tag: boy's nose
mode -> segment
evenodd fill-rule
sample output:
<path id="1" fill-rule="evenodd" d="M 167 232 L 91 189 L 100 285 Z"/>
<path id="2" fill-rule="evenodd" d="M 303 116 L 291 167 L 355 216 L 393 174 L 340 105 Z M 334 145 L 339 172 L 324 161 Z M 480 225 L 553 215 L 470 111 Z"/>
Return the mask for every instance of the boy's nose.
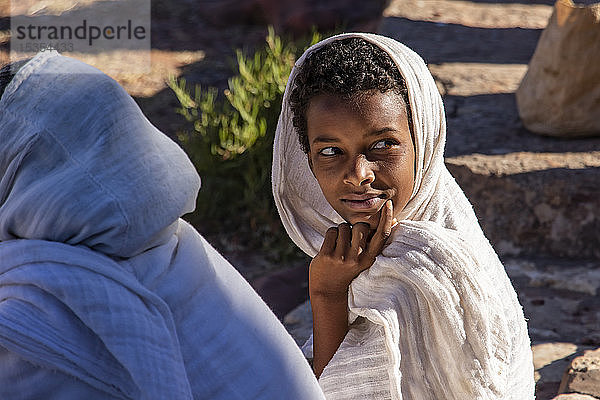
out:
<path id="1" fill-rule="evenodd" d="M 344 178 L 344 183 L 349 184 L 356 186 L 359 186 L 372 183 L 375 179 L 375 175 L 373 170 L 369 162 L 364 155 L 358 155 L 350 165 Z"/>

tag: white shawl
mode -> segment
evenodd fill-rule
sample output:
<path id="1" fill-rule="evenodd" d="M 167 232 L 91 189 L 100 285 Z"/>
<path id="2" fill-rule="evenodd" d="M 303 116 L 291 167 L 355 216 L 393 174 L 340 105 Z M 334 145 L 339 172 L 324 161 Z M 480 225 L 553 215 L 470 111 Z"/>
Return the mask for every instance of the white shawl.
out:
<path id="1" fill-rule="evenodd" d="M 327 399 L 391 399 L 400 400 L 531 399 L 534 395 L 533 363 L 526 323 L 518 299 L 501 263 L 481 230 L 470 204 L 444 164 L 445 118 L 442 101 L 433 79 L 422 59 L 414 52 L 395 40 L 377 35 L 351 33 L 329 38 L 308 49 L 298 61 L 288 81 L 274 144 L 273 192 L 282 221 L 289 235 L 302 250 L 312 257 L 317 254 L 327 229 L 344 221 L 326 201 L 308 165 L 306 156 L 301 150 L 292 121 L 289 99 L 297 69 L 311 51 L 331 41 L 351 37 L 359 37 L 375 44 L 389 54 L 399 69 L 407 84 L 415 138 L 416 174 L 412 197 L 400 216 L 400 223 L 395 227 L 389 244 L 371 267 L 353 281 L 349 289 L 350 331 L 319 379 Z"/>
<path id="2" fill-rule="evenodd" d="M 5 399 L 255 399 L 320 399 L 323 393 L 298 348 L 272 313 L 234 268 L 179 216 L 193 210 L 200 180 L 183 150 L 149 123 L 131 97 L 112 79 L 84 63 L 46 51 L 25 65 L 10 83 L 0 101 L 0 398 Z"/>

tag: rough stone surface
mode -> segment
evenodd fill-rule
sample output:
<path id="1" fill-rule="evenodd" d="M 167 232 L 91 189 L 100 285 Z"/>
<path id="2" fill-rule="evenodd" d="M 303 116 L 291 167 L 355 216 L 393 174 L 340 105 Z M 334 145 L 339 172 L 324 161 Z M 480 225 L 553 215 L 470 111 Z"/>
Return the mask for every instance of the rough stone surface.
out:
<path id="1" fill-rule="evenodd" d="M 558 257 L 591 258 L 600 259 L 600 215 L 597 211 L 600 207 L 600 152 L 578 153 L 542 153 L 521 152 L 501 155 L 473 155 L 447 158 L 447 166 L 472 203 L 484 231 L 499 253 L 505 255 L 536 255 L 541 253 Z"/>
<path id="2" fill-rule="evenodd" d="M 558 0 L 554 12 L 538 43 L 536 50 L 529 64 L 529 68 L 516 94 L 520 115 L 526 127 L 530 130 L 540 134 L 565 137 L 585 135 L 600 135 L 600 4 L 585 6 L 575 5 L 569 0 Z"/>
<path id="3" fill-rule="evenodd" d="M 586 348 L 577 345 L 573 343 L 563 342 L 549 342 L 532 345 L 535 372 L 536 388 L 536 400 L 547 400 L 551 399 L 557 394 L 563 372 L 574 358 L 583 353 Z"/>
<path id="4" fill-rule="evenodd" d="M 308 265 L 305 263 L 301 263 L 294 267 L 274 272 L 268 275 L 261 276 L 251 281 L 251 285 L 269 306 L 275 314 L 280 320 L 300 303 L 304 301 L 308 296 Z"/>
<path id="5" fill-rule="evenodd" d="M 589 296 L 595 296 L 600 293 L 600 262 L 596 261 L 583 262 L 579 261 L 554 260 L 550 259 L 540 260 L 535 261 L 515 258 L 505 258 L 504 264 L 507 271 L 512 278 L 525 278 L 528 287 L 542 287 L 555 290 L 564 290 Z"/>
<path id="6" fill-rule="evenodd" d="M 454 0 L 450 1 L 444 0 L 393 0 L 383 14 L 387 17 L 401 17 L 413 20 L 429 21 L 444 24 L 456 24 L 466 26 L 486 28 L 496 28 L 531 27 L 544 29 L 552 11 L 553 0 L 530 0 L 526 2 L 507 1 L 468 1 Z"/>
<path id="7" fill-rule="evenodd" d="M 578 393 L 590 395 L 596 397 L 600 397 L 600 348 L 593 350 L 588 350 L 582 355 L 573 359 L 569 368 L 563 376 L 559 390 L 559 393 Z"/>
<path id="8" fill-rule="evenodd" d="M 302 346 L 308 339 L 312 333 L 312 313 L 310 303 L 308 300 L 299 305 L 293 310 L 286 315 L 283 321 L 284 325 L 299 346 Z"/>

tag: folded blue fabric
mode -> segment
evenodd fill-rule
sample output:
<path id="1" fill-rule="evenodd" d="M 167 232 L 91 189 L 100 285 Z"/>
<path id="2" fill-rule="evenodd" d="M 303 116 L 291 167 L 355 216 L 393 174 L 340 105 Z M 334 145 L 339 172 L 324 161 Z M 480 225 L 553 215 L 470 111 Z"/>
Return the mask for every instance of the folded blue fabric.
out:
<path id="1" fill-rule="evenodd" d="M 25 65 L 7 88 L 0 102 L 0 337 L 0 398 L 5 399 L 278 399 L 323 399 L 317 382 L 297 346 L 273 314 L 237 271 L 190 226 L 179 217 L 193 210 L 200 181 L 184 151 L 147 121 L 131 97 L 112 79 L 84 63 L 46 51 Z"/>

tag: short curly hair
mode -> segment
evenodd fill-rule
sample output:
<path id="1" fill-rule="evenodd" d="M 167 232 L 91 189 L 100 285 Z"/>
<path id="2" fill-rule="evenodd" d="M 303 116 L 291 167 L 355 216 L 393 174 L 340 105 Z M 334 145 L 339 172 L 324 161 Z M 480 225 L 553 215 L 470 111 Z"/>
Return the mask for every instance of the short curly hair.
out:
<path id="1" fill-rule="evenodd" d="M 347 38 L 333 41 L 317 49 L 308 55 L 299 69 L 294 81 L 293 89 L 290 96 L 290 105 L 293 115 L 293 124 L 297 131 L 302 150 L 308 155 L 310 148 L 307 132 L 307 121 L 306 114 L 311 99 L 321 94 L 331 94 L 349 98 L 360 92 L 377 90 L 383 93 L 392 90 L 403 99 L 408 119 L 410 131 L 412 135 L 412 120 L 406 84 L 396 65 L 387 53 L 375 45 L 361 38 Z"/>

